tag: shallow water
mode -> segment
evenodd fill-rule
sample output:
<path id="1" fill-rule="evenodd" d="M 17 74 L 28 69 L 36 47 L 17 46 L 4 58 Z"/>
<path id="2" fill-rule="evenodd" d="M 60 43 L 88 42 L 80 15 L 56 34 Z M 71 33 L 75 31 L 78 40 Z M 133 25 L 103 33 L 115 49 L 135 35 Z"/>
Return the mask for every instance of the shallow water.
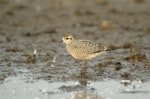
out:
<path id="1" fill-rule="evenodd" d="M 150 87 L 149 89 L 150 83 L 148 82 L 142 82 L 139 80 L 130 82 L 132 83 L 130 84 L 125 86 L 125 85 L 121 83 L 121 81 L 110 79 L 105 79 L 101 81 L 85 81 L 87 83 L 83 85 L 80 81 L 79 81 L 53 82 L 49 82 L 45 80 L 34 80 L 31 76 L 30 80 L 26 75 L 26 77 L 24 75 L 20 75 L 16 76 L 11 76 L 5 79 L 0 85 L 0 98 L 3 99 L 79 99 L 76 97 L 80 96 L 81 97 L 82 95 L 85 97 L 80 99 L 127 99 L 127 98 L 130 99 L 149 99 L 150 93 Z M 86 98 L 85 93 L 89 94 Z M 95 98 L 87 98 L 89 97 L 97 97 Z M 84 80 L 82 81 L 83 83 L 84 81 Z"/>

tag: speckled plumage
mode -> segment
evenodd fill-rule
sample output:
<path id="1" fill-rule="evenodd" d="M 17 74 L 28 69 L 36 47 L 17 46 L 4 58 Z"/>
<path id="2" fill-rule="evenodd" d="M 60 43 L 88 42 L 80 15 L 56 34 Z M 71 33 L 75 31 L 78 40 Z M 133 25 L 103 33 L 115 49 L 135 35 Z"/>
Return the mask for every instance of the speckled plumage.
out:
<path id="1" fill-rule="evenodd" d="M 106 48 L 98 44 L 91 42 L 93 41 L 87 40 L 78 40 L 74 39 L 74 37 L 70 34 L 65 34 L 63 37 L 63 41 L 66 45 L 66 49 L 68 53 L 69 53 L 75 58 L 81 60 L 87 60 L 95 57 L 102 54 L 106 49 Z"/>

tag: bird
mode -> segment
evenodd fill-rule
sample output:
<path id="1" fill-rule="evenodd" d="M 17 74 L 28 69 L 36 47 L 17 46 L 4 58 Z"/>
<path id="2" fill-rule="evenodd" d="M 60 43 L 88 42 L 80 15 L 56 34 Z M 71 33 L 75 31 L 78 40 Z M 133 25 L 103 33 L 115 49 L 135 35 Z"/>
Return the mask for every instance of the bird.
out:
<path id="1" fill-rule="evenodd" d="M 65 43 L 67 52 L 73 57 L 76 59 L 84 61 L 83 62 L 83 69 L 80 71 L 84 72 L 86 71 L 87 65 L 87 61 L 93 58 L 102 54 L 106 51 L 107 48 L 99 44 L 93 42 L 89 40 L 79 39 L 75 39 L 73 35 L 70 33 L 66 33 L 68 34 L 64 34 L 62 38 L 62 42 Z"/>

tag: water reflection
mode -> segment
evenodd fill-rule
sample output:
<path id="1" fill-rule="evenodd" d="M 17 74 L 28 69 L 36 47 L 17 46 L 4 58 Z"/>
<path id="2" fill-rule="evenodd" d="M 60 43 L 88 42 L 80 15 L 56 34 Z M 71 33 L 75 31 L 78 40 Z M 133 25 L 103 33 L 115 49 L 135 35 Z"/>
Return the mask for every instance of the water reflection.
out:
<path id="1" fill-rule="evenodd" d="M 73 93 L 66 99 L 104 99 L 98 95 L 99 94 L 88 92 L 75 92 L 77 93 Z"/>
<path id="2" fill-rule="evenodd" d="M 126 99 L 127 96 L 129 98 L 127 99 L 132 99 L 137 97 L 140 99 L 140 98 L 149 99 L 150 94 L 150 90 L 149 85 L 150 87 L 150 83 L 148 82 L 141 83 L 141 85 L 139 85 L 138 81 L 132 81 L 131 85 L 125 86 L 118 81 L 107 79 L 102 80 L 104 81 L 87 81 L 87 80 L 83 78 L 76 81 L 57 82 L 53 82 L 49 83 L 48 81 L 42 80 L 38 80 L 31 82 L 26 81 L 29 79 L 25 79 L 25 77 L 22 78 L 21 76 L 13 76 L 15 77 L 10 77 L 6 78 L 2 84 L 0 86 L 0 99 L 45 99 L 109 99 Z M 133 89 L 133 84 L 136 87 L 134 88 Z"/>

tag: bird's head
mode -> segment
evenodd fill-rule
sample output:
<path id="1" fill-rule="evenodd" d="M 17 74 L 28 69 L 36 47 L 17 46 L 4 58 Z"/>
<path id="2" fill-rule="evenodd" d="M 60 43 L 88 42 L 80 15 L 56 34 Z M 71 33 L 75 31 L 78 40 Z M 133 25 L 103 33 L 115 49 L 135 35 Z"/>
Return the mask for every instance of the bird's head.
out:
<path id="1" fill-rule="evenodd" d="M 70 34 L 65 34 L 62 39 L 65 44 L 67 44 L 71 43 L 74 39 L 74 37 L 69 33 Z"/>

